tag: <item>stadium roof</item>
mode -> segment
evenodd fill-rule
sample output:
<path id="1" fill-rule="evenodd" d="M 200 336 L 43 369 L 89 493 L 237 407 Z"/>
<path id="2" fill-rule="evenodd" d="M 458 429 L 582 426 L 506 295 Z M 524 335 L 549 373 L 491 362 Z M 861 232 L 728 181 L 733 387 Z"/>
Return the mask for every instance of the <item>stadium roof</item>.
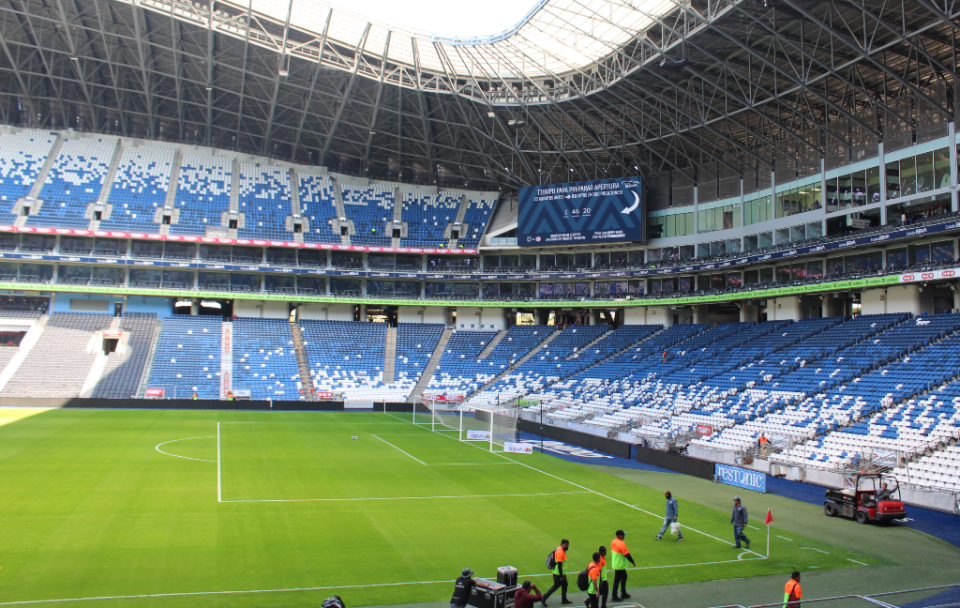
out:
<path id="1" fill-rule="evenodd" d="M 689 183 L 788 168 L 796 172 L 843 147 L 849 156 L 894 132 L 950 120 L 956 107 L 958 7 L 929 0 L 811 2 L 801 0 L 542 0 L 515 28 L 484 39 L 443 38 L 374 22 L 315 0 L 1 0 L 0 5 L 0 120 L 16 124 L 79 128 L 134 137 L 171 139 L 326 165 L 346 173 L 457 186 L 492 187 L 667 171 Z"/>

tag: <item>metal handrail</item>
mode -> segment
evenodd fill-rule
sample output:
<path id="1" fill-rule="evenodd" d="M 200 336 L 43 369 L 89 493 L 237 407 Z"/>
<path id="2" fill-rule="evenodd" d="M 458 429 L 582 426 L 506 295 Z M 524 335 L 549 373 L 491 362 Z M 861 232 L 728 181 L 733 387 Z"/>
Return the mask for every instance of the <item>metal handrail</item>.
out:
<path id="1" fill-rule="evenodd" d="M 873 603 L 878 603 L 875 598 L 928 591 L 951 589 L 958 587 L 960 584 L 951 584 L 913 589 L 879 593 L 866 595 L 847 595 L 824 598 L 810 599 L 803 598 L 802 604 L 815 603 L 819 603 L 847 599 L 859 599 Z M 750 606 L 746 608 L 783 608 L 785 602 L 781 601 L 775 603 L 755 605 Z M 890 605 L 882 602 L 878 605 Z M 730 608 L 728 607 L 714 607 L 717 608 Z"/>

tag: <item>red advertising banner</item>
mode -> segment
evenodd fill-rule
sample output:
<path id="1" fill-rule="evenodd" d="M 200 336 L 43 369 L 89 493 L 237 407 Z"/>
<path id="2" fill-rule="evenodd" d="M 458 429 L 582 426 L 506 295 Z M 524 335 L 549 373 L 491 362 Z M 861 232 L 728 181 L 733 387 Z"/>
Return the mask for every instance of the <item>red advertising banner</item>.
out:
<path id="1" fill-rule="evenodd" d="M 712 435 L 713 429 L 711 425 L 698 424 L 696 427 L 696 431 L 698 435 L 703 436 L 708 436 Z"/>
<path id="2" fill-rule="evenodd" d="M 423 399 L 441 402 L 454 403 L 458 403 L 463 401 L 463 395 L 423 395 Z"/>
<path id="3" fill-rule="evenodd" d="M 147 388 L 145 392 L 145 398 L 150 399 L 163 399 L 165 396 L 165 388 Z"/>

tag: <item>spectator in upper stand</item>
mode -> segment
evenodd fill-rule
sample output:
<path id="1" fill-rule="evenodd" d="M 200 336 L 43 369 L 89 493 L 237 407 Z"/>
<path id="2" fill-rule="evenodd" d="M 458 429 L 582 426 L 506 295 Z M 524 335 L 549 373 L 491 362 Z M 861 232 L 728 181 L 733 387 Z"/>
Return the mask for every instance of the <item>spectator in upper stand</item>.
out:
<path id="1" fill-rule="evenodd" d="M 198 393 L 196 392 L 194 392 L 192 396 L 192 400 L 198 400 Z"/>

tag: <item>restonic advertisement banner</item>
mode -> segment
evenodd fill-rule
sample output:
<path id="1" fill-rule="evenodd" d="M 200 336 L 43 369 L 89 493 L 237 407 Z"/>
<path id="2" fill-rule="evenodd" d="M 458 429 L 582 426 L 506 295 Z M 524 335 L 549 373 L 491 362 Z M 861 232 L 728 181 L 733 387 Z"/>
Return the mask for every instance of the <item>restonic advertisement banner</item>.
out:
<path id="1" fill-rule="evenodd" d="M 720 464 L 716 464 L 715 474 L 719 481 L 726 484 L 763 493 L 766 491 L 766 474 L 762 472 L 744 469 Z"/>

